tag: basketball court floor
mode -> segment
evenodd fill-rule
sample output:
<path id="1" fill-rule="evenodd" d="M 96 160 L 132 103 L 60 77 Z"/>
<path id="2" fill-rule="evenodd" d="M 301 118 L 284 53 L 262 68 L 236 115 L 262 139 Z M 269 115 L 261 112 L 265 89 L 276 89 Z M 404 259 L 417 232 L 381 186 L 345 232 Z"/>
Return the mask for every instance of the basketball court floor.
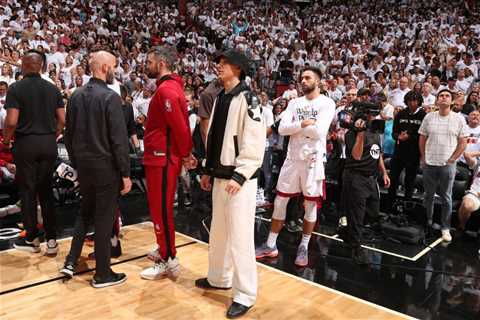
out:
<path id="1" fill-rule="evenodd" d="M 293 264 L 300 233 L 292 233 L 284 230 L 279 238 L 279 257 L 258 261 L 259 289 L 258 302 L 244 319 L 406 319 L 410 318 L 429 319 L 480 319 L 480 261 L 477 254 L 478 241 L 454 242 L 445 247 L 437 238 L 422 246 L 408 246 L 386 242 L 367 244 L 370 266 L 357 266 L 351 259 L 348 250 L 329 226 L 319 226 L 311 240 L 309 254 L 309 266 L 300 269 Z M 67 282 L 59 272 L 70 244 L 74 216 L 78 210 L 77 204 L 59 208 L 57 217 L 62 230 L 59 253 L 53 258 L 41 254 L 29 254 L 11 249 L 12 239 L 0 241 L 0 319 L 223 319 L 230 300 L 231 291 L 205 291 L 194 287 L 194 280 L 206 275 L 208 264 L 208 227 L 208 218 L 192 209 L 177 210 L 176 217 L 178 255 L 182 268 L 179 278 L 148 281 L 140 278 L 139 272 L 152 263 L 145 256 L 154 245 L 154 237 L 144 197 L 137 192 L 122 200 L 121 208 L 124 213 L 122 235 L 123 255 L 118 259 L 112 259 L 113 270 L 127 274 L 128 280 L 122 285 L 101 289 L 92 289 L 88 282 L 93 274 L 94 262 L 85 258 L 94 249 L 85 245 L 77 275 Z M 257 245 L 264 240 L 270 227 L 269 215 L 258 211 L 255 227 Z M 15 217 L 0 219 L 0 229 L 14 226 Z"/>

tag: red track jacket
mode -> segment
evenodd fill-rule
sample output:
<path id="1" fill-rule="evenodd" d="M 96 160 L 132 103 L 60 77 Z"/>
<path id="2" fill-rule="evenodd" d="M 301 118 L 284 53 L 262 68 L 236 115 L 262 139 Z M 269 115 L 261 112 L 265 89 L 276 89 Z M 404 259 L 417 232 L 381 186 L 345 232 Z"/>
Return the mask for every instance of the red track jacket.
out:
<path id="1" fill-rule="evenodd" d="M 155 166 L 166 166 L 167 157 L 171 161 L 176 162 L 189 155 L 192 147 L 192 139 L 188 122 L 188 117 L 187 104 L 183 89 L 183 79 L 178 75 L 172 74 L 162 77 L 157 83 L 157 89 L 150 103 L 146 123 L 144 137 L 144 165 Z"/>

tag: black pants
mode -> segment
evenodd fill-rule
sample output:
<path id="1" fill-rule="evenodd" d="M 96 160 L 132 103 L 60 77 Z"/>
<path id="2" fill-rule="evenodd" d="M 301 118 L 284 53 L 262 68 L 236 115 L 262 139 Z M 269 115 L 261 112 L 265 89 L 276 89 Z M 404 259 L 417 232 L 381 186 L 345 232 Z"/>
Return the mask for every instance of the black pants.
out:
<path id="1" fill-rule="evenodd" d="M 399 157 L 394 156 L 391 160 L 390 171 L 390 176 L 391 184 L 388 191 L 388 203 L 390 208 L 393 204 L 393 203 L 396 198 L 396 193 L 399 182 L 399 178 L 403 169 L 406 171 L 404 182 L 405 190 L 405 200 L 411 200 L 413 193 L 413 191 L 415 180 L 419 166 L 419 163 L 410 159 L 403 159 Z"/>
<path id="2" fill-rule="evenodd" d="M 53 175 L 57 153 L 57 148 L 55 135 L 30 135 L 17 137 L 13 153 L 16 167 L 16 180 L 19 186 L 22 209 L 24 227 L 27 233 L 27 240 L 31 241 L 38 236 L 37 221 L 37 194 L 41 205 L 44 227 L 47 240 L 56 239 L 56 224 L 53 191 L 52 189 Z"/>
<path id="3" fill-rule="evenodd" d="M 89 225 L 93 223 L 95 231 L 94 241 L 94 245 L 96 264 L 96 275 L 101 278 L 106 277 L 111 273 L 110 265 L 111 249 L 111 243 L 110 239 L 115 218 L 117 213 L 119 192 L 121 185 L 120 173 L 113 168 L 97 169 L 78 167 L 78 176 L 80 184 L 80 192 L 82 196 L 81 208 L 79 217 L 77 217 L 70 251 L 67 257 L 67 262 L 76 263 L 81 254 L 82 249 L 86 233 Z"/>
<path id="4" fill-rule="evenodd" d="M 346 243 L 354 247 L 357 247 L 361 245 L 363 240 L 362 233 L 362 227 L 364 223 L 365 213 L 370 217 L 374 219 L 378 217 L 380 201 L 378 186 L 374 176 L 367 177 L 350 170 L 345 170 L 343 174 L 343 183 L 342 196 L 344 200 L 345 211 L 347 218 L 347 224 L 348 238 L 344 239 Z"/>

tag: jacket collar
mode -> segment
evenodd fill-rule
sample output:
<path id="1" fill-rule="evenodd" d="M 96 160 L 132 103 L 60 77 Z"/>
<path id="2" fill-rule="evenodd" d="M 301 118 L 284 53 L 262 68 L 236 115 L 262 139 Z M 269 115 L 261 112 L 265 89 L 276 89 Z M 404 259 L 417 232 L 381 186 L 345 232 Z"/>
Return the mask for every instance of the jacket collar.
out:
<path id="1" fill-rule="evenodd" d="M 231 92 L 225 93 L 225 89 L 222 90 L 222 93 L 226 95 L 236 96 L 242 92 L 245 91 L 250 90 L 249 86 L 243 81 L 242 81 L 238 84 L 230 91 Z"/>
<path id="2" fill-rule="evenodd" d="M 27 73 L 24 76 L 24 78 L 39 78 L 42 76 L 39 73 L 31 72 Z"/>
<path id="3" fill-rule="evenodd" d="M 105 81 L 102 80 L 94 77 L 91 77 L 88 83 L 89 84 L 95 84 L 102 85 L 106 87 L 108 87 Z"/>

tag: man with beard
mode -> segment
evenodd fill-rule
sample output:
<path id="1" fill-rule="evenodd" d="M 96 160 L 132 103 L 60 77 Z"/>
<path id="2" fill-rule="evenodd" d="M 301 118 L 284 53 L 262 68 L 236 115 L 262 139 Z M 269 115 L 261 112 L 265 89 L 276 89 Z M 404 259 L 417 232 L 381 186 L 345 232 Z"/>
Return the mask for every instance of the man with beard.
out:
<path id="1" fill-rule="evenodd" d="M 324 162 L 326 158 L 326 142 L 327 134 L 335 113 L 335 104 L 333 100 L 321 94 L 319 88 L 321 76 L 320 70 L 309 66 L 302 72 L 301 83 L 305 96 L 291 100 L 283 114 L 278 131 L 281 135 L 290 136 L 287 157 L 282 167 L 277 185 L 277 196 L 274 203 L 274 209 L 271 229 L 266 243 L 256 250 L 257 259 L 265 257 L 276 257 L 278 253 L 276 240 L 284 224 L 289 198 L 303 193 L 305 201 L 305 214 L 303 224 L 303 236 L 297 251 L 295 264 L 304 268 L 308 263 L 308 244 L 317 219 L 317 204 L 324 195 Z"/>
<path id="2" fill-rule="evenodd" d="M 106 86 L 113 82 L 116 59 L 113 55 L 105 51 L 99 51 L 91 54 L 89 63 L 93 76 L 86 85 L 76 90 L 71 98 L 67 113 L 65 137 L 65 142 L 72 165 L 78 172 L 78 176 L 82 198 L 80 215 L 76 221 L 71 248 L 61 272 L 69 277 L 72 277 L 79 257 L 81 253 L 88 225 L 93 220 L 95 231 L 94 242 L 96 266 L 96 272 L 91 282 L 92 287 L 100 288 L 123 283 L 126 279 L 126 274 L 113 272 L 110 267 L 111 247 L 110 237 L 118 206 L 119 191 L 123 195 L 131 190 L 129 149 L 127 132 L 122 109 L 122 102 L 120 96 Z"/>
<path id="3" fill-rule="evenodd" d="M 144 138 L 144 162 L 148 193 L 148 201 L 151 218 L 153 222 L 158 248 L 148 256 L 155 261 L 153 266 L 142 271 L 140 277 L 150 280 L 160 279 L 165 276 L 177 277 L 180 268 L 175 247 L 175 230 L 173 216 L 173 205 L 177 179 L 181 171 L 182 162 L 188 170 L 196 165 L 196 161 L 191 154 L 192 142 L 188 120 L 187 103 L 183 89 L 184 85 L 183 80 L 180 76 L 171 72 L 178 58 L 176 48 L 166 45 L 151 49 L 147 55 L 146 67 L 148 77 L 157 79 L 157 89 L 149 105 Z"/>

